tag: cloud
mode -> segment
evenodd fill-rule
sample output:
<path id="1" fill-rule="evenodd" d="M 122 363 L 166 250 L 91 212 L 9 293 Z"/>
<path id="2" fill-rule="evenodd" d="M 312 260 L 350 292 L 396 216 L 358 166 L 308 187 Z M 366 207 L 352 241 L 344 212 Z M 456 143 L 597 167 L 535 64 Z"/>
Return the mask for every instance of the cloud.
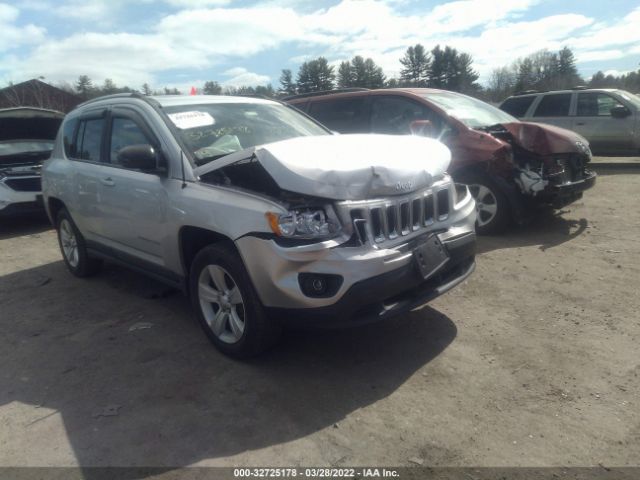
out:
<path id="1" fill-rule="evenodd" d="M 46 29 L 30 24 L 21 26 L 17 25 L 19 19 L 20 11 L 15 7 L 4 3 L 0 3 L 0 52 L 11 50 L 23 45 L 36 44 L 43 41 L 46 33 Z"/>
<path id="2" fill-rule="evenodd" d="M 232 77 L 223 81 L 221 85 L 231 87 L 250 86 L 267 85 L 270 81 L 270 76 L 262 75 L 246 70 L 248 69 L 241 67 L 235 67 L 224 72 L 223 75 Z"/>
<path id="3" fill-rule="evenodd" d="M 617 59 L 624 57 L 626 53 L 618 49 L 612 49 L 608 50 L 583 51 L 578 53 L 576 57 L 578 62 L 586 63 L 587 62 L 599 61 Z"/>
<path id="4" fill-rule="evenodd" d="M 398 76 L 400 67 L 399 59 L 410 44 L 422 43 L 428 50 L 437 45 L 450 45 L 474 56 L 474 67 L 485 77 L 492 69 L 544 48 L 556 50 L 565 45 L 573 48 L 579 63 L 619 58 L 640 52 L 640 6 L 618 19 L 599 23 L 584 14 L 568 13 L 535 18 L 530 13 L 539 0 L 457 0 L 409 13 L 404 8 L 407 0 L 342 0 L 328 8 L 319 8 L 299 0 L 270 0 L 241 7 L 229 0 L 164 0 L 165 10 L 154 5 L 154 22 L 145 24 L 144 30 L 132 28 L 122 33 L 101 33 L 95 23 L 92 31 L 81 31 L 59 38 L 49 35 L 44 28 L 32 24 L 20 25 L 20 9 L 0 2 L 0 55 L 3 49 L 9 53 L 0 56 L 0 71 L 9 72 L 15 80 L 41 75 L 55 81 L 70 81 L 85 73 L 98 82 L 110 77 L 119 84 L 133 86 L 186 72 L 190 77 L 215 79 L 214 69 L 220 68 L 228 78 L 221 83 L 231 86 L 265 84 L 271 78 L 242 67 L 228 68 L 229 63 L 249 65 L 250 58 L 260 54 L 267 55 L 280 49 L 293 49 L 288 67 L 323 54 L 334 65 L 355 55 L 373 58 L 389 76 Z M 114 13 L 125 14 L 126 0 L 66 0 L 61 3 L 49 3 L 54 12 L 67 18 L 113 18 Z M 44 0 L 25 0 L 24 8 L 41 9 Z M 524 20 L 524 13 L 533 18 Z"/>
<path id="5" fill-rule="evenodd" d="M 220 6 L 229 4 L 232 0 L 164 0 L 168 4 L 176 7 L 189 8 L 199 8 L 211 6 Z"/>

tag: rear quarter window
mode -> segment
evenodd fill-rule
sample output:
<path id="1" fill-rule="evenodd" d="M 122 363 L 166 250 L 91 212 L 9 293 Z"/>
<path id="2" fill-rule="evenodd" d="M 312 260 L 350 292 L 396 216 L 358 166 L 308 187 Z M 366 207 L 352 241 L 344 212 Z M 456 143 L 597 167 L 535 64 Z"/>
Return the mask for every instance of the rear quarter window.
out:
<path id="1" fill-rule="evenodd" d="M 513 97 L 506 100 L 503 103 L 500 107 L 500 109 L 516 117 L 524 117 L 527 111 L 533 102 L 536 97 L 534 96 L 524 96 L 520 97 Z"/>
<path id="2" fill-rule="evenodd" d="M 369 120 L 366 108 L 366 97 L 358 97 L 345 99 L 311 102 L 308 112 L 315 119 L 330 129 L 342 133 L 368 133 L 369 129 Z"/>
<path id="3" fill-rule="evenodd" d="M 533 117 L 559 117 L 568 116 L 571 100 L 571 93 L 565 94 L 556 94 L 544 95 L 537 107 Z"/>

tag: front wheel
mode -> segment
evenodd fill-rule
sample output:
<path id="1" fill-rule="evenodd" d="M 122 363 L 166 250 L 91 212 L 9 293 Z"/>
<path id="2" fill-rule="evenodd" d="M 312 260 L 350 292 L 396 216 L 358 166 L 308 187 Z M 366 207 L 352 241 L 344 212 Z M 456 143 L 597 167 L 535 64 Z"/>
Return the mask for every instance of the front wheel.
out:
<path id="1" fill-rule="evenodd" d="M 477 215 L 475 227 L 476 231 L 479 235 L 485 235 L 501 233 L 507 227 L 509 220 L 509 206 L 507 198 L 504 194 L 490 178 L 482 174 L 465 172 L 458 177 L 458 181 L 467 184 L 470 192 L 476 203 L 476 211 Z"/>
<path id="2" fill-rule="evenodd" d="M 196 256 L 191 267 L 189 280 L 191 300 L 198 320 L 211 342 L 224 353 L 239 358 L 253 356 L 263 351 L 276 342 L 280 332 L 280 326 L 267 317 L 242 261 L 234 250 L 224 245 L 215 244 L 204 248 Z"/>

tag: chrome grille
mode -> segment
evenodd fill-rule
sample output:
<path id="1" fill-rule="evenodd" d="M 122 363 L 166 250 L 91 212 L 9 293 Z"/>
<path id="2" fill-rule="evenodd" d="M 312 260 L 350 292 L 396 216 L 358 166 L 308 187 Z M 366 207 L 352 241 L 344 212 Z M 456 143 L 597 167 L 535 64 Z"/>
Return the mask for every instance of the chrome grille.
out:
<path id="1" fill-rule="evenodd" d="M 446 220 L 449 215 L 451 204 L 450 189 L 454 184 L 448 184 L 431 188 L 405 196 L 374 200 L 342 202 L 338 204 L 338 209 L 345 219 L 349 219 L 358 231 L 358 236 L 362 242 L 370 241 L 377 244 L 397 239 L 409 235 L 422 229 L 431 228 L 435 223 Z"/>

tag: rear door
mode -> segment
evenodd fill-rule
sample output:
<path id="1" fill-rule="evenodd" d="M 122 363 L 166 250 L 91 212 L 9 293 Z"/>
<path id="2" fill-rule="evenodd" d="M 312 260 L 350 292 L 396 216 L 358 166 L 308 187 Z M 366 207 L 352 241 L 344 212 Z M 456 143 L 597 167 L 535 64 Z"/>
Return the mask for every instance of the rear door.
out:
<path id="1" fill-rule="evenodd" d="M 573 130 L 581 134 L 590 142 L 592 150 L 603 153 L 622 153 L 633 149 L 635 116 L 631 115 L 624 118 L 616 118 L 611 116 L 610 108 L 623 105 L 618 99 L 605 92 L 582 92 L 577 94 L 576 116 L 574 118 Z"/>
<path id="2" fill-rule="evenodd" d="M 369 133 L 370 129 L 369 112 L 369 96 L 365 95 L 360 95 L 355 97 L 337 98 L 329 100 L 323 100 L 311 101 L 308 110 L 308 114 L 322 124 L 331 130 L 341 133 Z"/>
<path id="3" fill-rule="evenodd" d="M 541 96 L 535 105 L 532 117 L 528 120 L 539 123 L 545 123 L 569 129 L 573 129 L 573 120 L 570 115 L 572 100 L 572 93 L 549 93 Z"/>
<path id="4" fill-rule="evenodd" d="M 162 266 L 163 262 L 162 244 L 166 233 L 167 209 L 167 195 L 165 185 L 169 176 L 156 172 L 147 172 L 126 168 L 118 162 L 118 152 L 123 148 L 130 145 L 151 144 L 160 153 L 160 144 L 151 130 L 139 115 L 131 109 L 121 109 L 113 108 L 108 119 L 105 151 L 107 158 L 104 175 L 100 182 L 100 201 L 104 212 L 103 227 L 103 241 L 109 246 L 124 254 L 134 256 L 141 260 Z"/>
<path id="5" fill-rule="evenodd" d="M 80 117 L 73 131 L 65 131 L 65 149 L 68 157 L 73 162 L 72 191 L 72 197 L 69 205 L 71 216 L 87 240 L 93 240 L 101 236 L 103 213 L 100 203 L 100 180 L 104 176 L 103 151 L 103 139 L 106 122 L 107 111 L 103 109 L 88 113 Z M 70 141 L 70 145 L 66 145 L 66 141 Z M 67 126 L 72 125 L 69 121 Z"/>

